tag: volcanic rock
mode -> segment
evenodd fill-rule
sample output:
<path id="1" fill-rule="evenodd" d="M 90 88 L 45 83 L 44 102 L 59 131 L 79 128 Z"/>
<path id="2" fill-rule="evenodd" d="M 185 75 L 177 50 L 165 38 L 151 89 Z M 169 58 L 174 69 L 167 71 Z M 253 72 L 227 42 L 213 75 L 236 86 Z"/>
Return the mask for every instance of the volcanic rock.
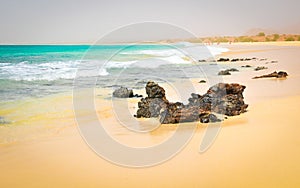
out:
<path id="1" fill-rule="evenodd" d="M 289 75 L 285 72 L 283 71 L 276 72 L 276 71 L 274 72 L 266 75 L 258 76 L 257 76 L 252 79 L 265 78 L 285 78 Z"/>
<path id="2" fill-rule="evenodd" d="M 138 108 L 136 116 L 138 118 L 144 117 L 147 118 L 154 117 L 158 117 L 160 113 L 160 111 L 166 109 L 166 108 L 169 103 L 165 96 L 165 90 L 156 83 L 152 81 L 149 81 L 145 87 L 148 97 L 144 98 L 141 99 L 138 103 Z"/>
<path id="3" fill-rule="evenodd" d="M 204 123 L 215 122 L 221 121 L 212 112 L 220 114 L 224 114 L 228 116 L 234 116 L 246 112 L 248 105 L 244 103 L 243 92 L 246 87 L 242 85 L 238 84 L 230 84 L 220 83 L 210 87 L 206 94 L 202 95 L 194 93 L 191 94 L 191 98 L 188 99 L 189 103 L 185 106 L 182 102 L 171 103 L 166 99 L 165 94 L 165 90 L 157 84 L 151 81 L 146 84 L 146 92 L 148 97 L 144 98 L 138 103 L 137 118 L 143 117 L 147 118 L 154 117 L 159 117 L 160 122 L 164 124 L 186 122 L 190 122 L 199 121 Z"/>

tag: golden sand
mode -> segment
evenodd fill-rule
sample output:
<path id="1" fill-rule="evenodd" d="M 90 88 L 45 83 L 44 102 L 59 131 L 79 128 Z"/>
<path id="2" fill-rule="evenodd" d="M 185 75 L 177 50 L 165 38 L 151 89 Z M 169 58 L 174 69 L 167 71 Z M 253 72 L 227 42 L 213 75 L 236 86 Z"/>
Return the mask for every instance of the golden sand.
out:
<path id="1" fill-rule="evenodd" d="M 203 125 L 199 125 L 190 143 L 176 156 L 163 164 L 148 168 L 136 169 L 117 166 L 102 159 L 89 149 L 80 136 L 75 127 L 68 127 L 64 134 L 54 136 L 50 139 L 42 139 L 1 147 L 0 153 L 1 175 L 2 179 L 0 183 L 1 187 L 64 187 L 68 186 L 75 187 L 297 187 L 300 183 L 299 177 L 300 167 L 300 152 L 299 148 L 300 138 L 298 134 L 300 130 L 297 110 L 300 100 L 300 96 L 283 99 L 272 100 L 251 106 L 248 113 L 224 121 L 221 131 L 212 147 L 204 153 L 199 153 L 199 146 L 206 127 Z M 174 125 L 165 126 L 153 133 L 149 136 L 165 136 L 166 132 L 174 130 Z M 131 139 L 129 135 L 122 135 L 127 139 Z"/>

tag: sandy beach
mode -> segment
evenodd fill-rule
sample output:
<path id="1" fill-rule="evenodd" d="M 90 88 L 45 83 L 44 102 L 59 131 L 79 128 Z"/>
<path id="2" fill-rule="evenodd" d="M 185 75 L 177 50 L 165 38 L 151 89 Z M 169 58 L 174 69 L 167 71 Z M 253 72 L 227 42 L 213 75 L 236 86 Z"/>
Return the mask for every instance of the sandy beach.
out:
<path id="1" fill-rule="evenodd" d="M 185 148 L 174 157 L 164 163 L 146 168 L 129 168 L 116 165 L 103 159 L 90 149 L 81 136 L 74 117 L 72 96 L 71 92 L 44 97 L 37 100 L 29 100 L 17 101 L 7 104 L 5 109 L 0 109 L 0 115 L 13 120 L 11 124 L 0 126 L 0 177 L 1 175 L 0 187 L 132 187 L 265 187 L 298 187 L 300 183 L 299 177 L 300 171 L 300 145 L 298 110 L 300 99 L 300 77 L 299 60 L 300 48 L 299 43 L 231 44 L 221 44 L 231 50 L 219 57 L 237 58 L 254 57 L 260 59 L 267 58 L 267 61 L 243 62 L 234 62 L 219 63 L 241 70 L 229 76 L 224 76 L 223 81 L 227 83 L 238 83 L 247 86 L 244 94 L 245 100 L 249 105 L 248 112 L 234 117 L 230 117 L 221 123 L 222 128 L 212 146 L 204 153 L 199 152 L 200 144 L 208 125 L 196 122 L 196 129 L 192 138 Z M 109 101 L 101 97 L 96 97 L 96 111 L 100 120 L 110 124 L 106 128 L 115 139 L 125 144 L 136 147 L 146 147 L 161 143 L 176 131 L 176 125 L 163 125 L 151 132 L 140 134 L 131 132 L 120 126 L 114 116 L 113 109 Z M 288 79 L 251 79 L 255 76 L 261 75 L 281 70 L 289 73 Z M 205 93 L 212 83 L 198 84 L 199 80 L 204 78 L 190 79 L 196 90 L 201 94 Z M 163 85 L 169 99 L 173 101 L 178 100 L 176 94 L 167 84 Z M 138 99 L 134 98 L 127 100 L 132 115 L 136 112 Z M 252 71 L 257 66 L 267 66 L 268 70 Z M 252 68 L 240 68 L 248 63 Z M 265 64 L 273 60 L 279 63 Z M 144 94 L 145 90 L 138 90 L 138 93 Z M 143 120 L 138 120 L 143 126 Z M 29 112 L 24 115 L 24 111 Z"/>

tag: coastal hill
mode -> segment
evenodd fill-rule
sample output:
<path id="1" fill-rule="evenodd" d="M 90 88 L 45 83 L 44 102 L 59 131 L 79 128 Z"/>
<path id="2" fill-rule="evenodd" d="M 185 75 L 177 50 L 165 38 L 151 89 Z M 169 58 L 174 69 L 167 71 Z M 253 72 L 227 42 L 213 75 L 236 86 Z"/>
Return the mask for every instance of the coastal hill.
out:
<path id="1" fill-rule="evenodd" d="M 185 42 L 200 43 L 209 43 L 207 44 L 216 43 L 226 43 L 245 42 L 273 42 L 292 41 L 300 41 L 300 34 L 267 34 L 264 32 L 260 32 L 255 35 L 232 36 L 222 36 L 204 37 L 185 39 L 186 40 L 178 39 L 174 39 L 159 41 L 169 43 L 187 41 Z"/>
<path id="2" fill-rule="evenodd" d="M 187 40 L 190 42 L 197 42 L 214 43 L 241 42 L 267 42 L 286 41 L 300 41 L 300 35 L 290 34 L 268 34 L 268 35 L 263 32 L 259 32 L 257 35 L 249 36 L 225 36 L 207 37 L 191 39 Z"/>

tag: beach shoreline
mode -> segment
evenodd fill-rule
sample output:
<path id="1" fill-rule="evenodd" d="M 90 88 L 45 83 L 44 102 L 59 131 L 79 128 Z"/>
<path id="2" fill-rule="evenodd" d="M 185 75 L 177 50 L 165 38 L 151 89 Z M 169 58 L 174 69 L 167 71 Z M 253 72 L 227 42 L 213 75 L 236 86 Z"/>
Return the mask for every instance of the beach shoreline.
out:
<path id="1" fill-rule="evenodd" d="M 186 147 L 175 157 L 162 164 L 147 168 L 138 169 L 121 167 L 108 162 L 97 155 L 90 149 L 81 137 L 74 118 L 72 95 L 68 93 L 52 95 L 36 100 L 23 101 L 23 105 L 12 103 L 1 110 L 1 115 L 5 115 L 15 120 L 11 125 L 0 126 L 0 174 L 3 179 L 0 183 L 0 187 L 64 187 L 68 186 L 77 187 L 171 187 L 278 187 L 292 187 L 300 184 L 298 177 L 300 170 L 299 160 L 300 154 L 298 147 L 300 140 L 297 134 L 300 130 L 297 110 L 300 99 L 300 72 L 298 66 L 299 43 L 288 45 L 279 42 L 271 46 L 257 43 L 249 44 L 220 45 L 232 50 L 216 57 L 240 58 L 255 57 L 259 59 L 269 58 L 265 61 L 226 63 L 218 63 L 226 66 L 238 68 L 240 71 L 229 76 L 221 77 L 224 83 L 239 83 L 246 86 L 244 95 L 245 101 L 249 105 L 248 112 L 234 117 L 230 117 L 221 123 L 221 130 L 211 148 L 202 154 L 198 152 L 200 144 L 207 126 L 198 122 L 193 137 Z M 151 146 L 162 142 L 176 131 L 176 125 L 166 124 L 150 133 L 139 135 L 111 126 L 106 127 L 116 139 L 125 144 L 138 147 Z M 110 102 L 105 97 L 99 96 L 110 91 L 98 89 L 95 93 L 97 97 L 95 102 L 98 116 L 107 125 L 117 125 Z M 289 72 L 288 79 L 269 79 L 253 80 L 252 77 L 275 71 L 282 70 Z M 198 83 L 202 78 L 194 78 L 190 80 L 199 94 L 204 94 L 212 84 L 208 78 L 205 84 Z M 167 98 L 174 102 L 180 99 L 167 83 L 161 83 L 166 90 Z M 132 116 L 136 111 L 139 98 L 127 99 Z M 268 69 L 256 72 L 252 69 L 261 65 L 268 66 Z M 247 64 L 252 64 L 250 70 L 240 67 Z M 277 64 L 264 64 L 272 60 L 277 60 Z M 22 117 L 22 111 L 28 111 L 32 113 Z M 144 88 L 135 92 L 145 95 Z"/>

